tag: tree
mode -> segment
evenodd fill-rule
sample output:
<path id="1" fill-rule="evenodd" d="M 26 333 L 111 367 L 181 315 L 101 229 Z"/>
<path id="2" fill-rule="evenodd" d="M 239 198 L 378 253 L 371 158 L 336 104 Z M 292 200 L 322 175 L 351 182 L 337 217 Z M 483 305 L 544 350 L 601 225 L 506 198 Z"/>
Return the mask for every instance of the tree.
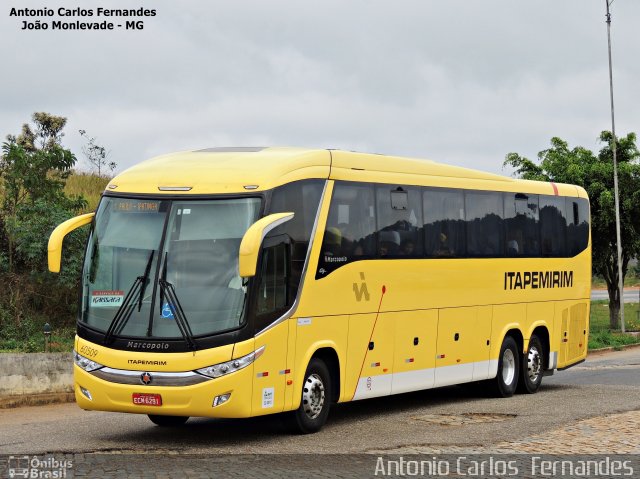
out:
<path id="1" fill-rule="evenodd" d="M 102 167 L 107 166 L 112 172 L 118 165 L 114 162 L 107 162 L 107 159 L 110 153 L 106 151 L 106 149 L 96 143 L 96 138 L 88 136 L 85 130 L 79 130 L 80 135 L 84 137 L 87 141 L 87 145 L 82 147 L 82 151 L 88 161 L 97 171 L 98 176 L 102 176 Z"/>
<path id="2" fill-rule="evenodd" d="M 34 123 L 35 133 L 29 124 L 23 124 L 22 129 L 22 133 L 16 137 L 8 134 L 7 139 L 9 143 L 16 143 L 27 151 L 32 152 L 39 150 L 48 150 L 57 145 L 59 146 L 64 135 L 62 131 L 67 122 L 66 118 L 53 115 L 43 112 L 35 112 L 32 117 Z"/>
<path id="3" fill-rule="evenodd" d="M 619 288 L 617 261 L 613 175 L 613 165 L 611 145 L 613 140 L 612 132 L 604 131 L 600 134 L 599 141 L 604 145 L 597 155 L 585 148 L 578 146 L 570 149 L 567 142 L 557 137 L 551 138 L 551 147 L 538 153 L 538 164 L 516 153 L 508 153 L 503 164 L 515 168 L 515 174 L 525 179 L 575 184 L 582 186 L 589 194 L 591 209 L 592 256 L 594 272 L 603 276 L 606 282 L 609 298 L 610 325 L 613 330 L 618 328 L 622 293 Z M 617 137 L 617 150 L 622 248 L 622 274 L 626 276 L 629 261 L 640 254 L 640 161 L 640 153 L 636 145 L 636 134 L 630 133 L 625 137 Z"/>
<path id="4" fill-rule="evenodd" d="M 73 212 L 86 204 L 83 198 L 68 198 L 64 192 L 64 183 L 77 159 L 74 154 L 61 146 L 60 142 L 63 136 L 62 129 L 66 123 L 66 118 L 56 116 L 41 112 L 33 114 L 34 128 L 27 124 L 23 125 L 22 132 L 18 137 L 9 135 L 2 147 L 2 155 L 0 159 L 0 178 L 3 184 L 4 193 L 0 208 L 1 231 L 6 238 L 8 269 L 10 273 L 14 272 L 16 253 L 21 253 L 15 242 L 21 233 L 20 229 L 28 228 L 31 222 L 34 204 L 45 205 L 49 205 L 52 210 L 62 208 Z M 46 246 L 42 252 L 46 256 Z"/>

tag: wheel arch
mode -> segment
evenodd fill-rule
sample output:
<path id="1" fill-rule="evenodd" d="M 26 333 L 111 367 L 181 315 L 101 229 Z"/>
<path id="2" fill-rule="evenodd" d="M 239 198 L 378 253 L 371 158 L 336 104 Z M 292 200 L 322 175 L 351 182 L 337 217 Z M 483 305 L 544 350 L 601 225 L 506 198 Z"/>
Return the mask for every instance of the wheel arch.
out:
<path id="1" fill-rule="evenodd" d="M 332 402 L 337 402 L 341 394 L 341 388 L 344 383 L 342 375 L 343 369 L 340 364 L 343 364 L 337 351 L 339 349 L 331 342 L 323 342 L 315 343 L 309 348 L 303 358 L 298 364 L 296 370 L 294 386 L 295 386 L 293 399 L 291 409 L 296 409 L 300 406 L 302 387 L 305 379 L 304 376 L 307 368 L 312 359 L 317 358 L 322 360 L 327 366 L 330 375 L 332 390 Z"/>
<path id="2" fill-rule="evenodd" d="M 492 347 L 490 365 L 489 378 L 495 378 L 498 372 L 498 366 L 500 351 L 503 343 L 506 337 L 511 336 L 515 340 L 516 344 L 520 351 L 524 351 L 524 337 L 517 323 L 509 323 L 504 327 L 499 335 L 495 336 L 498 340 L 496 341 L 492 341 Z"/>
<path id="3" fill-rule="evenodd" d="M 332 395 L 331 399 L 334 403 L 338 401 L 341 395 L 340 361 L 337 352 L 332 347 L 323 347 L 315 351 L 310 360 L 316 358 L 321 359 L 326 365 L 329 371 L 332 389 Z"/>
<path id="4" fill-rule="evenodd" d="M 505 334 L 503 340 L 508 336 L 511 336 L 515 341 L 520 351 L 524 352 L 524 343 L 525 345 L 524 337 L 520 329 L 516 327 L 509 329 Z"/>
<path id="5" fill-rule="evenodd" d="M 527 341 L 526 347 L 528 348 L 528 343 L 530 339 L 534 335 L 538 337 L 544 349 L 542 356 L 544 360 L 544 365 L 545 369 L 548 367 L 550 350 L 550 335 L 549 330 L 546 324 L 542 322 L 534 324 L 535 328 L 531 332 Z"/>

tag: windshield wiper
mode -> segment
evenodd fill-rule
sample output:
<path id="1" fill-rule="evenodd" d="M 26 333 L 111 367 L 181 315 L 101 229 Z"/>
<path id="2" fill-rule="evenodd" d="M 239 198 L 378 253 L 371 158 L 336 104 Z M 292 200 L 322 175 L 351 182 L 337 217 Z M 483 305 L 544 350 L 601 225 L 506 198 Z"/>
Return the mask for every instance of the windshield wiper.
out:
<path id="1" fill-rule="evenodd" d="M 160 292 L 162 297 L 167 299 L 169 307 L 176 321 L 178 327 L 189 348 L 193 350 L 197 350 L 197 345 L 191 329 L 184 312 L 175 292 L 174 285 L 162 278 L 160 278 L 159 283 L 161 290 Z M 162 304 L 160 306 L 162 309 Z"/>
<path id="2" fill-rule="evenodd" d="M 167 263 L 168 253 L 165 253 L 164 260 L 162 266 L 161 281 L 166 280 L 167 268 Z M 152 336 L 153 327 L 154 319 L 154 314 L 150 314 L 149 322 L 147 329 L 147 336 L 150 337 Z M 162 311 L 164 302 L 164 289 L 160 287 L 160 291 L 159 293 L 160 297 L 159 310 L 160 315 L 162 315 Z M 155 299 L 156 292 L 154 287 L 153 295 Z"/>
<path id="3" fill-rule="evenodd" d="M 144 293 L 148 280 L 151 264 L 156 250 L 152 250 L 149 257 L 145 270 L 144 275 L 137 277 L 127 293 L 123 302 L 117 311 L 106 332 L 103 340 L 104 344 L 108 344 L 112 342 L 114 336 L 120 334 L 129 320 L 135 307 L 134 298 L 138 297 L 138 312 L 141 308 Z"/>

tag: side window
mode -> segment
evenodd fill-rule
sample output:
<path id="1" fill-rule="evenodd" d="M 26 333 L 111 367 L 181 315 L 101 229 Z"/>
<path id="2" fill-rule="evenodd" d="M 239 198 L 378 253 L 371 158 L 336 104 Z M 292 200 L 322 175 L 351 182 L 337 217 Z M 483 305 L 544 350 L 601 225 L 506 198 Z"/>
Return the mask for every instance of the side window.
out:
<path id="1" fill-rule="evenodd" d="M 266 238 L 270 238 L 285 235 L 290 244 L 291 259 L 288 297 L 292 303 L 297 295 L 310 241 L 311 234 L 317 213 L 324 184 L 324 180 L 305 180 L 287 184 L 276 188 L 272 194 L 269 206 L 268 214 L 282 212 L 294 212 L 294 218 L 271 231 Z"/>
<path id="2" fill-rule="evenodd" d="M 334 188 L 325 231 L 316 275 L 316 279 L 324 277 L 339 267 L 352 261 L 374 257 L 376 253 L 374 192 L 373 185 L 336 182 Z"/>
<path id="3" fill-rule="evenodd" d="M 500 257 L 504 255 L 503 234 L 503 201 L 501 193 L 467 191 L 465 196 L 467 251 L 468 256 L 477 257 Z"/>
<path id="4" fill-rule="evenodd" d="M 461 190 L 433 189 L 425 189 L 423 194 L 425 251 L 426 257 L 463 257 L 466 253 L 465 228 L 464 196 Z"/>
<path id="5" fill-rule="evenodd" d="M 538 195 L 515 193 L 504 193 L 504 223 L 506 238 L 506 256 L 511 257 L 535 257 L 540 255 L 540 245 L 538 223 L 539 216 L 538 203 Z"/>
<path id="6" fill-rule="evenodd" d="M 269 232 L 263 242 L 259 275 L 254 296 L 255 312 L 258 317 L 255 324 L 256 331 L 261 330 L 277 318 L 292 305 L 297 295 L 308 250 L 310 238 L 317 212 L 324 182 L 323 180 L 304 180 L 283 185 L 273 190 L 268 207 L 267 214 L 282 212 L 294 212 L 294 218 Z"/>
<path id="7" fill-rule="evenodd" d="M 411 187 L 383 185 L 376 185 L 376 195 L 378 234 L 378 253 L 381 258 L 388 257 L 411 257 L 422 256 L 422 238 L 420 232 L 422 221 L 422 202 L 419 188 Z"/>
<path id="8" fill-rule="evenodd" d="M 258 315 L 263 315 L 285 309 L 290 302 L 288 292 L 289 250 L 288 252 L 289 245 L 285 242 L 276 242 L 276 244 L 263 248 L 262 265 L 259 285 L 257 292 L 257 304 L 256 311 Z M 265 324 L 259 324 L 258 330 L 267 325 Z"/>
<path id="9" fill-rule="evenodd" d="M 572 198 L 568 197 L 566 200 L 566 210 L 568 218 L 567 244 L 569 256 L 575 256 L 581 252 L 587 247 L 589 234 L 589 205 L 588 200 L 580 198 Z"/>
<path id="10" fill-rule="evenodd" d="M 543 257 L 565 257 L 567 252 L 566 245 L 567 221 L 565 210 L 565 197 L 541 195 L 539 201 L 540 217 L 541 252 Z"/>

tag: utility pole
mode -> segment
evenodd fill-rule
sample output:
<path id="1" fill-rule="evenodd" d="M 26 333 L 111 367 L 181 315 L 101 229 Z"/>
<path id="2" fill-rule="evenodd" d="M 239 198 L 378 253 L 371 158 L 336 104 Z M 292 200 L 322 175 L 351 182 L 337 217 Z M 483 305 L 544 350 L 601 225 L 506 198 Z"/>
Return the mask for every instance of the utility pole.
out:
<path id="1" fill-rule="evenodd" d="M 622 250 L 620 220 L 619 192 L 618 185 L 617 160 L 617 138 L 615 128 L 614 103 L 613 90 L 612 62 L 611 49 L 611 37 L 610 33 L 611 21 L 610 6 L 614 0 L 605 0 L 606 6 L 606 15 L 608 46 L 609 74 L 610 92 L 611 116 L 612 132 L 613 140 L 611 146 L 613 156 L 614 174 L 614 189 L 615 205 L 616 227 L 617 250 L 619 289 L 619 297 L 621 324 L 621 331 L 625 333 L 624 304 L 624 279 L 622 273 Z"/>

